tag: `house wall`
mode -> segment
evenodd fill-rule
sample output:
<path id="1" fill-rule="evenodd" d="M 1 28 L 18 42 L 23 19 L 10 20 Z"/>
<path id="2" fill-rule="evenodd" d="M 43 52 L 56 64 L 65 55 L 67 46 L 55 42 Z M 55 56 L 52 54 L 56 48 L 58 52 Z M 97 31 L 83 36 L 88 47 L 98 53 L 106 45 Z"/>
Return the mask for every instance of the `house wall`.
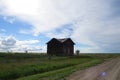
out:
<path id="1" fill-rule="evenodd" d="M 63 54 L 67 56 L 72 56 L 74 54 L 73 50 L 74 52 L 74 47 L 72 43 L 68 41 L 69 42 L 64 43 L 63 46 Z"/>
<path id="2" fill-rule="evenodd" d="M 47 53 L 51 55 L 61 55 L 62 53 L 62 45 L 61 44 L 57 42 L 52 42 L 54 43 L 49 43 L 47 47 Z"/>
<path id="3" fill-rule="evenodd" d="M 69 40 L 65 41 L 64 43 L 60 43 L 60 42 L 54 39 L 52 39 L 47 45 L 47 54 L 50 55 L 64 56 L 70 56 L 74 55 L 74 43 L 73 43 Z"/>

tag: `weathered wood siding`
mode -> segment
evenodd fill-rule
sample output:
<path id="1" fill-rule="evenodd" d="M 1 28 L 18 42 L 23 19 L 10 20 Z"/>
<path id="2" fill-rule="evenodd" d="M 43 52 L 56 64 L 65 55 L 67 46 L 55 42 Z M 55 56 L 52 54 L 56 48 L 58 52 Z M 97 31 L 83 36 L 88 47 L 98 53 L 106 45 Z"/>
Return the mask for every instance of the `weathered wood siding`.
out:
<path id="1" fill-rule="evenodd" d="M 56 39 L 52 39 L 51 42 L 50 40 L 48 44 L 47 42 L 47 54 L 50 55 L 63 56 L 70 56 L 74 55 L 74 44 L 71 40 L 71 39 L 66 40 L 65 42 L 61 43 L 57 40 Z"/>

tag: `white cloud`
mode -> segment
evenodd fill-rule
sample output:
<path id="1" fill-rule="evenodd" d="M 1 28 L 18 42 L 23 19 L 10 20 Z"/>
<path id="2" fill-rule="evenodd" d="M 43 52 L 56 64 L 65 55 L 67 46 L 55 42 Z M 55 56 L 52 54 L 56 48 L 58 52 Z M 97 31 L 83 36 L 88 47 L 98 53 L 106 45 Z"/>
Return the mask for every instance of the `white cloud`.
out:
<path id="1" fill-rule="evenodd" d="M 74 29 L 73 24 L 66 24 L 61 27 L 54 30 L 50 31 L 46 33 L 43 33 L 48 37 L 53 38 L 53 37 L 57 38 L 61 38 L 70 37 L 72 35 L 73 29 L 73 27 Z"/>
<path id="2" fill-rule="evenodd" d="M 2 18 L 12 24 L 15 20 L 15 18 L 7 16 L 6 18 L 6 16 Z"/>
<path id="3" fill-rule="evenodd" d="M 114 8 L 113 3 L 117 0 L 89 0 L 91 1 L 85 0 L 56 0 L 52 1 L 48 0 L 0 0 L 0 15 L 5 16 L 5 17 L 10 16 L 15 17 L 15 18 L 26 22 L 33 26 L 32 29 L 32 31 L 26 31 L 27 32 L 31 34 L 32 33 L 34 33 L 35 36 L 39 35 L 40 33 L 44 33 L 46 36 L 51 37 L 67 37 L 71 35 L 71 36 L 75 41 L 80 43 L 83 44 L 92 46 L 96 48 L 97 47 L 96 51 L 97 50 L 99 49 L 102 50 L 108 50 L 119 49 L 120 46 L 115 44 L 120 44 L 120 37 L 119 39 L 120 31 L 120 25 L 119 23 L 120 19 L 120 15 L 117 15 L 117 17 L 115 17 L 115 13 L 114 15 L 116 9 Z M 73 24 L 72 27 L 72 32 L 67 28 L 69 27 L 65 28 L 62 26 L 66 24 Z M 62 28 L 62 30 L 60 32 L 55 30 L 59 29 L 57 28 Z M 25 30 L 22 30 L 19 32 L 24 33 L 25 33 Z M 112 46 L 114 47 L 109 47 Z"/>
<path id="4" fill-rule="evenodd" d="M 6 30 L 4 29 L 0 29 L 0 32 L 6 32 Z"/>
<path id="5" fill-rule="evenodd" d="M 29 30 L 21 29 L 19 32 L 19 33 L 24 34 L 29 34 L 33 33 Z"/>
<path id="6" fill-rule="evenodd" d="M 12 0 L 5 0 L 7 1 L 1 0 L 1 6 L 5 7 L 3 8 L 5 9 L 1 9 L 1 15 L 8 16 L 12 16 L 16 17 L 16 18 L 29 23 L 32 25 L 33 25 L 33 31 L 35 35 L 37 35 L 41 32 L 52 30 L 59 26 L 59 25 L 64 24 L 67 20 L 65 16 L 64 18 L 64 14 L 62 17 L 62 15 L 55 7 L 56 4 L 51 1 L 47 0 L 42 1 L 44 0 L 16 0 L 18 1 Z"/>
<path id="7" fill-rule="evenodd" d="M 30 51 L 41 51 L 41 48 L 38 44 L 36 47 L 35 43 L 36 44 L 40 42 L 39 40 L 18 40 L 13 36 L 5 36 L 2 38 L 0 38 L 0 51 L 11 51 L 9 50 L 16 51 L 23 51 L 27 50 Z"/>
<path id="8" fill-rule="evenodd" d="M 9 36 L 0 42 L 2 43 L 0 44 L 7 46 L 14 46 L 16 42 L 15 38 L 11 36 Z"/>
<path id="9" fill-rule="evenodd" d="M 14 37 L 10 36 L 6 37 L 2 37 L 0 40 L 0 50 L 9 50 L 9 49 L 14 47 L 16 43 L 16 39 Z"/>
<path id="10" fill-rule="evenodd" d="M 23 41 L 17 40 L 16 45 L 20 45 L 31 44 L 39 43 L 39 40 L 25 40 Z"/>

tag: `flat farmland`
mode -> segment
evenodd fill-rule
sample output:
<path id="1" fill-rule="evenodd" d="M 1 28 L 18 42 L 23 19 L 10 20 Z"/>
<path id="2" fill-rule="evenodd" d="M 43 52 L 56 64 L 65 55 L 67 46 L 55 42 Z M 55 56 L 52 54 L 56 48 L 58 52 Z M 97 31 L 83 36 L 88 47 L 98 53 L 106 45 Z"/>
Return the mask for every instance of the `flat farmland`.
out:
<path id="1" fill-rule="evenodd" d="M 50 58 L 45 54 L 27 53 L 28 54 L 22 53 L 0 53 L 0 80 L 62 80 L 67 79 L 64 77 L 68 76 L 74 72 L 75 72 L 82 69 L 82 70 L 92 66 L 94 66 L 103 62 L 107 60 L 109 60 L 113 58 L 119 57 L 119 54 L 81 54 L 77 56 L 67 57 L 61 57 L 53 56 Z"/>

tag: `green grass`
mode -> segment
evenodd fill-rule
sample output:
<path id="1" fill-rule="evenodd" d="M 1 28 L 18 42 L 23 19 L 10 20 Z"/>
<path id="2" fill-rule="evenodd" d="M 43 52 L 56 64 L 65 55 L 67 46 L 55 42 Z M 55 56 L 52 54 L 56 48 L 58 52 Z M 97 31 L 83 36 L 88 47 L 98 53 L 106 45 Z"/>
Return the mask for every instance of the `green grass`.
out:
<path id="1" fill-rule="evenodd" d="M 83 58 L 81 59 L 77 58 L 61 57 L 54 57 L 50 60 L 47 59 L 49 58 L 45 55 L 31 54 L 5 54 L 2 55 L 1 53 L 2 57 L 1 56 L 0 72 L 0 79 L 4 79 L 8 80 L 13 79 L 20 77 L 22 77 L 35 74 L 40 73 L 46 72 L 48 71 L 55 70 L 71 66 L 81 63 L 86 62 L 91 59 Z M 2 62 L 3 55 L 5 59 Z M 38 55 L 37 57 L 35 56 Z M 18 57 L 20 58 L 15 58 Z M 38 57 L 39 55 L 39 59 Z"/>
<path id="2" fill-rule="evenodd" d="M 91 60 L 88 62 L 76 65 L 65 68 L 60 69 L 52 71 L 47 72 L 40 74 L 38 74 L 30 76 L 17 79 L 18 80 L 39 80 L 43 79 L 48 80 L 64 80 L 65 78 L 65 76 L 67 76 L 73 72 L 77 70 L 88 68 L 88 67 L 93 66 L 97 64 L 102 62 L 102 60 L 96 59 L 92 60 Z"/>
<path id="3" fill-rule="evenodd" d="M 97 64 L 102 62 L 106 59 L 116 57 L 118 56 L 118 54 L 112 55 L 104 54 L 82 54 L 78 56 L 68 57 L 59 57 L 53 56 L 50 61 L 48 57 L 48 56 L 44 54 L 26 54 L 20 53 L 22 54 L 16 53 L 17 54 L 7 53 L 0 53 L 0 80 L 12 80 L 16 79 L 21 80 L 35 80 L 44 79 L 44 78 L 49 80 L 53 80 L 62 79 L 66 76 L 77 70 L 86 68 Z M 27 76 L 29 77 L 26 77 Z"/>

